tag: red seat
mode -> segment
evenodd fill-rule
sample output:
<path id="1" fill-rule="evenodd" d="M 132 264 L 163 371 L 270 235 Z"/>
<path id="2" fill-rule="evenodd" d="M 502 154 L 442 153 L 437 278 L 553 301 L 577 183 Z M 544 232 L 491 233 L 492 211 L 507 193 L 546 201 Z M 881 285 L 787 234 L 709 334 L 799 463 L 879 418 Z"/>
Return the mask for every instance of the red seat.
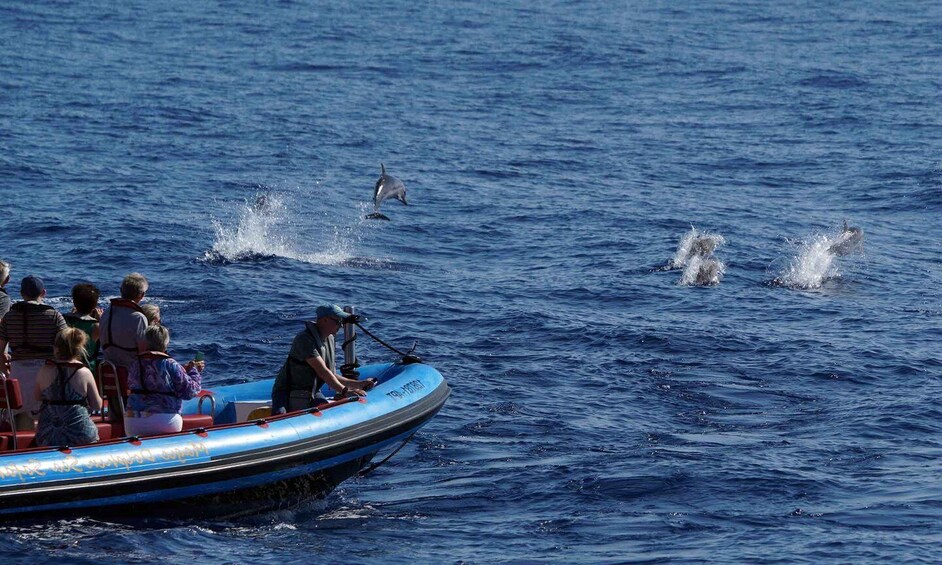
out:
<path id="1" fill-rule="evenodd" d="M 4 386 L 0 386 L 0 407 L 14 410 L 22 408 L 22 398 L 20 393 L 19 384 L 16 379 L 5 379 Z M 92 416 L 92 421 L 97 426 L 100 442 L 123 436 L 124 427 L 122 422 L 118 425 L 102 421 L 101 416 Z M 14 421 L 10 417 L 10 421 L 0 426 L 0 451 L 14 450 L 13 434 L 11 430 Z M 16 431 L 16 449 L 36 447 L 35 436 L 35 431 Z M 10 401 L 8 406 L 7 399 Z"/>
<path id="2" fill-rule="evenodd" d="M 99 441 L 107 441 L 113 438 L 113 427 L 111 423 L 101 422 L 96 424 L 97 430 L 98 428 Z"/>
<path id="3" fill-rule="evenodd" d="M 18 379 L 4 378 L 0 387 L 0 408 L 6 409 L 8 420 L 3 426 L 4 433 L 0 433 L 0 450 L 14 450 L 14 443 L 13 438 L 15 432 L 17 449 L 28 447 L 34 442 L 35 431 L 20 431 L 14 432 L 15 426 L 13 411 L 22 409 L 23 403 Z"/>
<path id="4" fill-rule="evenodd" d="M 215 402 L 213 393 L 210 390 L 204 389 L 199 392 L 197 396 L 200 400 L 198 407 L 199 414 L 183 414 L 183 430 L 190 430 L 200 428 L 207 428 L 214 425 L 214 417 L 213 413 L 215 409 Z M 202 403 L 207 397 L 210 401 L 209 414 L 202 414 Z"/>
<path id="5" fill-rule="evenodd" d="M 125 437 L 125 425 L 123 419 L 122 420 L 110 422 L 111 428 L 111 438 L 114 439 L 118 438 Z"/>
<path id="6" fill-rule="evenodd" d="M 21 409 L 23 405 L 19 382 L 17 379 L 5 378 L 1 380 L 5 386 L 0 387 L 0 408 L 15 410 Z"/>
<path id="7" fill-rule="evenodd" d="M 102 361 L 99 366 L 99 377 L 102 396 L 108 399 L 109 406 L 108 413 L 108 421 L 114 422 L 122 419 L 126 408 L 125 403 L 130 392 L 128 382 L 128 370 L 124 367 L 117 367 L 113 363 L 106 361 Z M 118 406 L 112 406 L 114 402 Z"/>
<path id="8" fill-rule="evenodd" d="M 191 430 L 199 428 L 207 428 L 212 426 L 214 424 L 212 415 L 206 414 L 198 414 L 194 415 L 183 415 L 183 430 Z"/>
<path id="9" fill-rule="evenodd" d="M 22 449 L 30 447 L 35 447 L 35 431 L 16 431 L 17 444 L 16 449 Z M 13 433 L 9 432 L 4 433 L 0 433 L 0 450 L 5 451 L 14 449 L 13 440 Z"/>

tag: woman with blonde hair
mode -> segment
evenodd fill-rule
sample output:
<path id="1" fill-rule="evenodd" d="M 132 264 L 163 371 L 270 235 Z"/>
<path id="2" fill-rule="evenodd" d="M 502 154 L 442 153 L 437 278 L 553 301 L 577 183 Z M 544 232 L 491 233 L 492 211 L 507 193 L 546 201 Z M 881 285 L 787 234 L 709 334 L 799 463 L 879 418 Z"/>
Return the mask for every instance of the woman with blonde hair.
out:
<path id="1" fill-rule="evenodd" d="M 37 446 L 63 445 L 74 446 L 97 442 L 99 438 L 97 428 L 91 419 L 89 411 L 101 410 L 102 402 L 91 371 L 83 365 L 82 356 L 88 336 L 81 330 L 76 328 L 67 328 L 57 333 L 54 344 L 54 359 L 47 361 L 37 374 L 36 395 L 41 401 L 36 437 Z"/>

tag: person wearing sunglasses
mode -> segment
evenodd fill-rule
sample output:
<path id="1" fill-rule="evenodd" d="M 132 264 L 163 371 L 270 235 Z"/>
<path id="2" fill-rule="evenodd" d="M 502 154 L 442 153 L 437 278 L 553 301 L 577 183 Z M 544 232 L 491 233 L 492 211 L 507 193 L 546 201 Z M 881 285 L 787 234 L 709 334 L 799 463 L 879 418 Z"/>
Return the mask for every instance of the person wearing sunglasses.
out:
<path id="1" fill-rule="evenodd" d="M 314 407 L 328 401 L 320 389 L 325 384 L 342 396 L 349 395 L 364 396 L 374 381 L 360 381 L 344 377 L 337 373 L 335 362 L 335 336 L 350 315 L 336 305 L 322 305 L 317 308 L 315 322 L 307 321 L 304 328 L 295 336 L 286 360 L 280 370 L 272 388 L 272 414 L 291 412 Z"/>

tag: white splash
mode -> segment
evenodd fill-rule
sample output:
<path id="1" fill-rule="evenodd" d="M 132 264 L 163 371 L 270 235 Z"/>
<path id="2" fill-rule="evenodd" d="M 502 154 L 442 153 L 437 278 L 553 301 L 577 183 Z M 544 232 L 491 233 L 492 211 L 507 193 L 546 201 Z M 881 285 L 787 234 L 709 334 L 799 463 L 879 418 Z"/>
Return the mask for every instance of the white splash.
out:
<path id="1" fill-rule="evenodd" d="M 318 242 L 323 251 L 312 253 L 299 249 L 298 243 L 286 234 L 291 233 L 291 227 L 287 223 L 287 207 L 284 195 L 273 192 L 258 196 L 254 203 L 242 205 L 237 225 L 233 227 L 226 226 L 217 220 L 213 220 L 216 236 L 211 250 L 206 252 L 204 259 L 210 261 L 222 260 L 232 262 L 271 257 L 281 257 L 308 263 L 328 265 L 340 264 L 353 258 L 350 249 L 356 245 L 357 231 L 352 227 L 328 227 L 329 234 Z"/>
<path id="2" fill-rule="evenodd" d="M 684 269 L 681 277 L 680 284 L 689 286 L 691 285 L 706 286 L 719 284 L 725 272 L 725 264 L 721 261 L 711 256 L 695 255 L 689 259 Z"/>
<path id="3" fill-rule="evenodd" d="M 727 241 L 722 235 L 699 230 L 691 225 L 691 230 L 683 236 L 673 258 L 667 263 L 667 269 L 684 269 L 679 284 L 705 286 L 719 284 L 725 272 L 725 264 L 713 255 L 713 251 Z"/>
<path id="4" fill-rule="evenodd" d="M 66 307 L 69 311 L 73 308 L 73 304 L 71 296 L 47 296 L 42 300 L 46 304 L 52 306 L 57 309 L 62 310 Z M 98 304 L 101 305 L 101 300 Z"/>
<path id="5" fill-rule="evenodd" d="M 822 234 L 815 234 L 801 244 L 796 255 L 787 267 L 776 280 L 777 283 L 790 288 L 805 289 L 812 289 L 819 288 L 825 280 L 841 276 L 835 260 L 835 255 L 829 250 L 838 238 Z"/>
<path id="6" fill-rule="evenodd" d="M 721 235 L 705 231 L 701 232 L 695 227 L 691 225 L 691 229 L 683 237 L 680 242 L 673 258 L 669 261 L 668 266 L 671 269 L 677 269 L 682 268 L 687 264 L 691 257 L 702 253 L 702 251 L 694 248 L 696 243 L 709 248 L 709 252 L 722 245 L 726 242 L 725 238 Z"/>

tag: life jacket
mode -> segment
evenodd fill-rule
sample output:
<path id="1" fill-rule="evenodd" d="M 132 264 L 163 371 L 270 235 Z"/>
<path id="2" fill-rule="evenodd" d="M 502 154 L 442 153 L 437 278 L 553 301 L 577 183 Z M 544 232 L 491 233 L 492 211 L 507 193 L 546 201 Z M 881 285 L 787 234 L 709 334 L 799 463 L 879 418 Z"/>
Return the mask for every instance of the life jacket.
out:
<path id="1" fill-rule="evenodd" d="M 289 351 L 285 364 L 285 368 L 287 380 L 286 382 L 289 392 L 293 390 L 305 390 L 302 388 L 295 388 L 293 381 L 292 369 L 292 365 L 299 365 L 302 367 L 309 367 L 306 360 L 295 358 Z M 318 391 L 325 383 L 314 371 L 314 385 L 311 391 Z M 307 332 L 316 342 L 324 343 L 324 341 L 311 330 L 311 324 L 305 323 L 305 329 Z"/>
<path id="2" fill-rule="evenodd" d="M 83 406 L 88 409 L 88 402 L 86 397 L 79 400 L 66 400 L 66 388 L 70 380 L 77 374 L 78 370 L 85 367 L 83 363 L 79 362 L 66 362 L 62 363 L 47 359 L 46 366 L 56 366 L 57 370 L 56 379 L 53 384 L 58 385 L 59 393 L 59 399 L 44 399 L 40 411 L 46 406 Z M 73 372 L 66 377 L 66 368 L 73 368 Z"/>
<path id="3" fill-rule="evenodd" d="M 101 346 L 103 350 L 113 347 L 126 351 L 137 353 L 138 351 L 136 342 L 133 347 L 125 347 L 114 343 L 113 336 L 113 315 L 115 307 L 122 308 L 128 308 L 137 312 L 144 313 L 140 306 L 131 299 L 117 298 L 110 301 L 111 307 L 109 308 L 108 321 L 107 343 L 102 343 Z"/>
<path id="4" fill-rule="evenodd" d="M 85 347 L 82 353 L 83 359 L 83 363 L 94 372 L 97 364 L 100 347 L 99 341 L 91 339 L 92 332 L 95 326 L 99 324 L 99 321 L 89 317 L 84 317 L 74 313 L 63 314 L 67 324 L 71 327 L 78 329 L 84 332 L 88 337 Z"/>
<path id="5" fill-rule="evenodd" d="M 25 301 L 15 303 L 11 307 L 10 312 L 17 312 L 22 314 L 21 322 L 22 328 L 23 342 L 15 347 L 15 352 L 18 354 L 28 353 L 33 354 L 44 354 L 51 357 L 53 353 L 53 348 L 52 344 L 43 346 L 30 344 L 28 335 L 29 323 L 29 316 L 31 312 L 44 312 L 50 310 L 55 310 L 52 306 L 45 304 L 41 304 Z"/>
<path id="6" fill-rule="evenodd" d="M 147 388 L 144 369 L 144 365 L 143 361 L 146 359 L 170 359 L 169 354 L 158 352 L 146 352 L 138 355 L 138 365 L 141 388 L 134 389 L 130 389 L 131 394 L 158 395 L 177 397 L 176 393 L 172 391 L 172 383 L 167 377 L 166 384 L 171 391 L 154 391 Z"/>

